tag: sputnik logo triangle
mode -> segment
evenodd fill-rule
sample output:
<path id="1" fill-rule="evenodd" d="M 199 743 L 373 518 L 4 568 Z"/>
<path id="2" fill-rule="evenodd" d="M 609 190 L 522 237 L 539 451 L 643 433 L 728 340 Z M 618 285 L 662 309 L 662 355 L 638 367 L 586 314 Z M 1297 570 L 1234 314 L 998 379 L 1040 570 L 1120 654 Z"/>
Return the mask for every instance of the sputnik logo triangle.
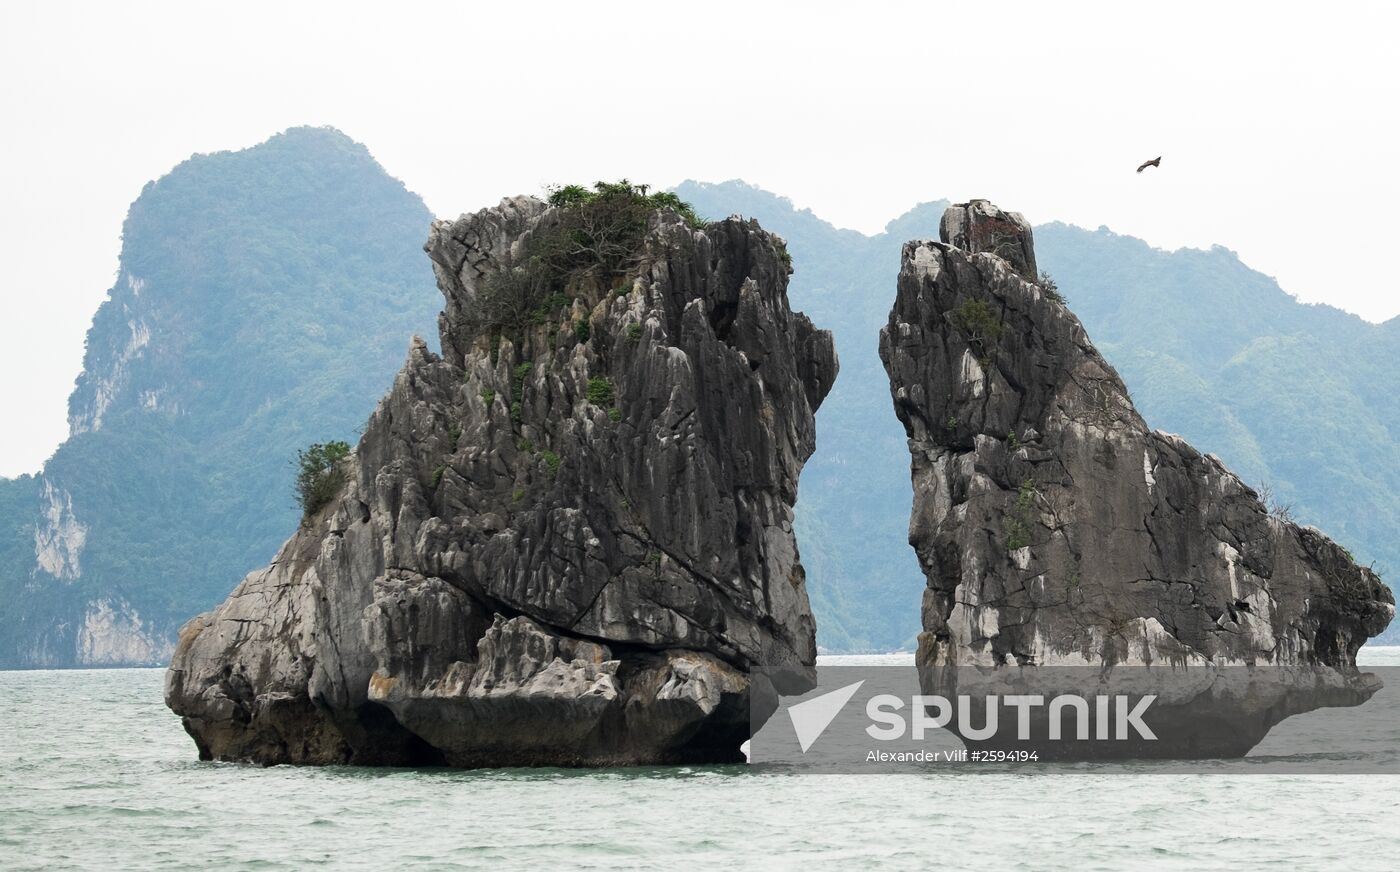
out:
<path id="1" fill-rule="evenodd" d="M 807 751 L 822 734 L 865 681 L 862 680 L 788 707 L 788 714 L 803 753 Z"/>

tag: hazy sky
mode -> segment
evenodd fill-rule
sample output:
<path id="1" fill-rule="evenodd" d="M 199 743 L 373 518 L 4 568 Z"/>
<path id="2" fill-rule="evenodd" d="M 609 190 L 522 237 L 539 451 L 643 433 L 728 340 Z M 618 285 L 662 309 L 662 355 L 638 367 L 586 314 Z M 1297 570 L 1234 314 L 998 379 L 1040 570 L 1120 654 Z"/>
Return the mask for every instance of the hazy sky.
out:
<path id="1" fill-rule="evenodd" d="M 1376 321 L 1400 313 L 1396 267 L 1400 69 L 1394 45 L 1400 15 L 1391 4 L 1101 3 L 727 3 L 380 3 L 46 3 L 0 5 L 0 223 L 0 366 L 0 475 L 36 470 L 65 434 L 65 401 L 80 367 L 84 331 L 115 275 L 121 220 L 140 188 L 192 153 L 247 147 L 292 124 L 331 124 L 360 140 L 439 215 L 453 215 L 553 182 L 622 177 L 666 187 L 687 178 L 715 181 L 738 177 L 789 197 L 834 223 L 870 232 L 921 200 L 986 196 L 1038 223 L 1056 219 L 1133 234 L 1161 247 L 1225 245 L 1306 301 L 1326 301 Z M 1135 175 L 1138 162 L 1161 154 L 1161 170 Z"/>

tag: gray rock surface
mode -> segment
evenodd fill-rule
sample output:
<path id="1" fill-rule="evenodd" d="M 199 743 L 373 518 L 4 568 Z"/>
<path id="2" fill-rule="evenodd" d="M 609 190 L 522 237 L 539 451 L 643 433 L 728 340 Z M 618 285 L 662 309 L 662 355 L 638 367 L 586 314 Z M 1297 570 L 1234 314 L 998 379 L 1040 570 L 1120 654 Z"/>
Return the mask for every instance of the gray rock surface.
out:
<path id="1" fill-rule="evenodd" d="M 838 368 L 830 336 L 787 305 L 788 260 L 782 242 L 751 221 L 725 220 L 695 229 L 666 209 L 652 213 L 624 275 L 571 279 L 567 299 L 517 330 L 492 329 L 481 322 L 488 285 L 561 221 L 562 210 L 525 196 L 433 228 L 426 248 L 447 302 L 440 320 L 441 358 L 415 339 L 407 364 L 365 428 L 341 494 L 295 533 L 270 566 L 250 574 L 224 604 L 185 626 L 167 677 L 166 698 L 206 758 L 309 764 L 589 765 L 741 760 L 751 700 L 771 709 L 778 694 L 803 692 L 814 684 L 814 628 L 791 524 L 800 468 L 815 446 L 814 415 Z"/>
<path id="2" fill-rule="evenodd" d="M 1089 686 L 1156 693 L 1157 742 L 1109 749 L 1108 754 L 1196 757 L 1242 755 L 1283 717 L 1326 705 L 1355 705 L 1367 699 L 1379 685 L 1355 667 L 1357 648 L 1386 627 L 1394 613 L 1393 597 L 1378 576 L 1318 530 L 1300 527 L 1269 507 L 1213 456 L 1200 454 L 1179 437 L 1148 429 L 1121 382 L 1058 296 L 1036 283 L 1030 229 L 1020 217 L 977 201 L 947 210 L 941 242 L 913 241 L 904 246 L 896 300 L 879 342 L 896 410 L 908 434 L 914 499 L 908 536 L 927 578 L 917 663 L 927 693 L 1070 692 Z"/>
<path id="3" fill-rule="evenodd" d="M 986 200 L 978 199 L 946 209 L 940 222 L 940 237 L 943 242 L 968 252 L 989 252 L 1002 258 L 1022 277 L 1033 282 L 1039 279 L 1034 250 L 1032 227 L 1020 213 L 1003 211 Z"/>

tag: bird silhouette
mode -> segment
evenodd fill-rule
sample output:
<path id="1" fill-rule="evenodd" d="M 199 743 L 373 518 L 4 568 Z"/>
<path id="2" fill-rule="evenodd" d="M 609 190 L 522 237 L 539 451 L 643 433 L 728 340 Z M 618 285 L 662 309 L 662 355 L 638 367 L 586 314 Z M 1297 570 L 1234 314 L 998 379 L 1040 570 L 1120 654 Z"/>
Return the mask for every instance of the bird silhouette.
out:
<path id="1" fill-rule="evenodd" d="M 1137 168 L 1136 172 L 1141 173 L 1148 167 L 1160 167 L 1161 158 L 1159 155 L 1158 157 L 1143 163 Z"/>

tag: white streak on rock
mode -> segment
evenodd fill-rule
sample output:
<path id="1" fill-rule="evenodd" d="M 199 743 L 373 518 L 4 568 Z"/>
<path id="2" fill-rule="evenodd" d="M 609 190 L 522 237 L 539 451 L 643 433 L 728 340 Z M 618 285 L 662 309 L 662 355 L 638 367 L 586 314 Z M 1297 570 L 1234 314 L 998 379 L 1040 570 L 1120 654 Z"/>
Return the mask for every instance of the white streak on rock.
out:
<path id="1" fill-rule="evenodd" d="M 173 648 L 170 642 L 157 636 L 146 626 L 136 610 L 123 601 L 115 601 L 105 598 L 90 603 L 78 635 L 78 659 L 81 664 L 92 666 L 135 665 L 161 665 L 168 661 Z"/>
<path id="2" fill-rule="evenodd" d="M 35 527 L 35 556 L 37 568 L 56 578 L 69 580 L 78 578 L 81 573 L 80 558 L 86 539 L 87 527 L 78 521 L 73 510 L 71 496 L 65 489 L 55 487 L 45 479 L 41 510 L 41 520 Z"/>

